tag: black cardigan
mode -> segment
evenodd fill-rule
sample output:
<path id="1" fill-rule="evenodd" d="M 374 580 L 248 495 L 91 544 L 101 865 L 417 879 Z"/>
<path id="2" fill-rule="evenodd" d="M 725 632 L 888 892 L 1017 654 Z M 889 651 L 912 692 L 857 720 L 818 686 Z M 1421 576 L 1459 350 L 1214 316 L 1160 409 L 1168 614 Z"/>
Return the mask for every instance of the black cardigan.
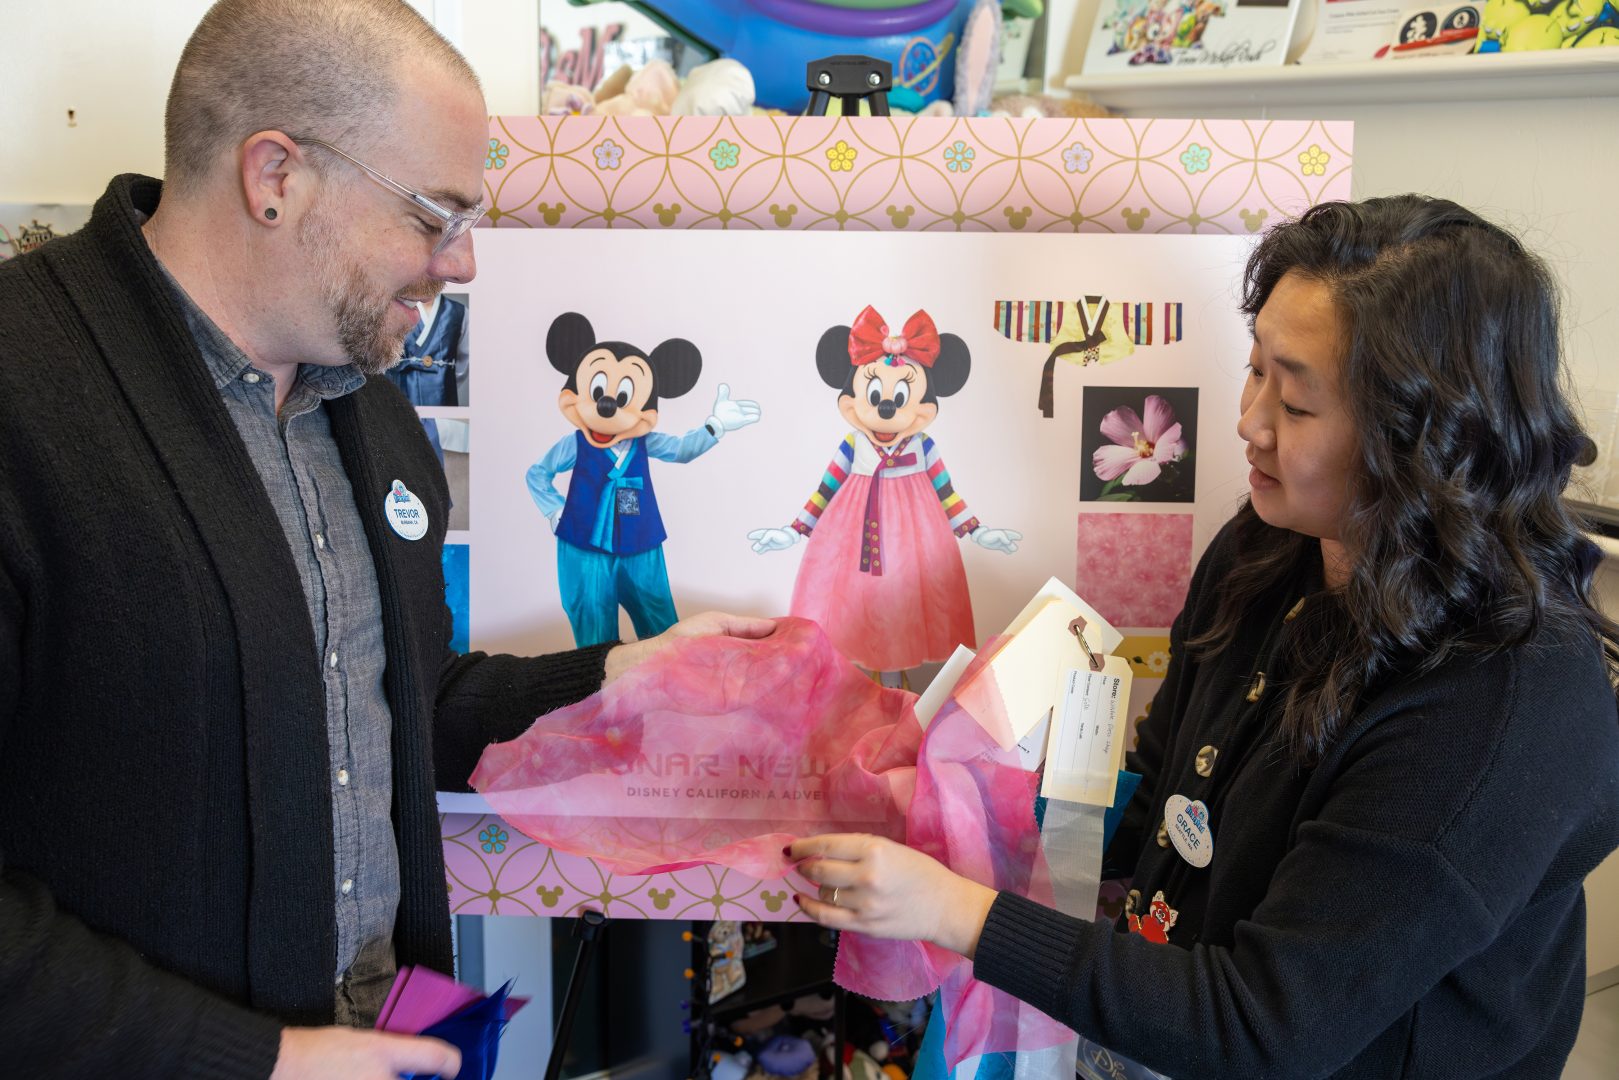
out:
<path id="1" fill-rule="evenodd" d="M 329 765 L 320 660 L 296 570 L 270 503 L 137 223 L 159 202 L 158 181 L 127 175 L 114 180 L 83 231 L 0 265 L 0 1053 L 18 1075 L 265 1077 L 275 1061 L 281 1023 L 328 1024 L 333 1016 L 335 937 Z M 452 954 L 435 787 L 463 788 L 484 744 L 518 735 L 536 715 L 587 696 L 601 684 L 606 646 L 538 659 L 451 654 L 440 557 L 449 501 L 442 472 L 411 407 L 385 378 L 326 405 L 375 561 L 384 624 L 401 896 L 394 937 L 399 962 L 451 970 Z M 430 534 L 408 543 L 383 521 L 383 495 L 396 477 L 427 503 Z"/>
<path id="2" fill-rule="evenodd" d="M 1402 1078 L 1558 1077 L 1577 1033 L 1584 995 L 1585 877 L 1619 842 L 1619 711 L 1594 641 L 1548 629 L 1529 645 L 1487 662 L 1460 661 L 1397 683 L 1363 706 L 1315 769 L 1299 770 L 1271 744 L 1246 757 L 1221 723 L 1246 696 L 1265 637 L 1299 597 L 1300 580 L 1257 609 L 1230 650 L 1202 664 L 1188 656 L 1183 642 L 1210 627 L 1219 584 L 1239 558 L 1229 525 L 1201 560 L 1184 610 L 1172 631 L 1172 662 L 1128 766 L 1145 777 L 1108 854 L 1112 869 L 1133 874 L 1145 904 L 1159 887 L 1180 916 L 1166 946 L 1100 923 L 1081 922 L 1004 893 L 991 909 L 976 955 L 976 973 L 1111 1049 L 1179 1080 L 1281 1077 Z M 1215 849 L 1211 866 L 1197 871 L 1156 839 L 1166 800 L 1175 793 L 1208 801 Z M 1221 743 L 1211 778 L 1197 775 L 1200 748 Z M 1245 710 L 1250 729 L 1263 731 L 1264 709 Z"/>

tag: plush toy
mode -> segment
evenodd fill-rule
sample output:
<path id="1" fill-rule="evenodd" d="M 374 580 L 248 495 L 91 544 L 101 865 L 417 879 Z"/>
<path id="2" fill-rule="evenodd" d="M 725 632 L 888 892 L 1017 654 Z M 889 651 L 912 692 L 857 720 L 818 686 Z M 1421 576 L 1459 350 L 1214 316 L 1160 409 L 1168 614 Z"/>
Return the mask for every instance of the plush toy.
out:
<path id="1" fill-rule="evenodd" d="M 555 318 L 545 340 L 548 362 L 566 380 L 557 405 L 575 432 L 563 438 L 526 473 L 529 493 L 556 535 L 558 576 L 562 602 L 579 647 L 617 639 L 620 605 L 629 613 L 639 638 L 653 637 L 678 621 L 661 548 L 666 537 L 648 465 L 651 458 L 684 464 L 711 450 L 725 434 L 757 422 L 761 414 L 756 402 L 730 400 L 729 388 L 722 383 L 707 422 L 677 437 L 656 432 L 659 399 L 682 396 L 694 388 L 702 371 L 702 355 L 692 342 L 674 338 L 647 352 L 620 341 L 599 341 L 587 317 L 571 311 Z M 555 489 L 557 475 L 572 472 L 566 498 Z"/>
<path id="2" fill-rule="evenodd" d="M 1507 32 L 1518 23 L 1532 14 L 1528 4 L 1521 0 L 1486 0 L 1481 19 L 1481 28 L 1474 51 L 1480 53 L 1498 52 L 1503 51 Z"/>
<path id="3" fill-rule="evenodd" d="M 637 72 L 625 65 L 602 83 L 595 93 L 597 112 L 607 115 L 662 116 L 670 114 L 680 90 L 680 80 L 673 67 L 662 58 L 651 60 Z"/>
<path id="4" fill-rule="evenodd" d="M 1619 11 L 1611 0 L 1565 0 L 1551 13 L 1563 35 L 1562 47 L 1587 47 L 1603 43 L 1619 33 Z M 1600 34 L 1601 30 L 1608 30 L 1611 34 Z"/>
<path id="5" fill-rule="evenodd" d="M 991 103 L 989 115 L 993 117 L 1048 118 L 1067 118 L 1074 119 L 1106 117 L 1112 115 L 1107 109 L 1096 104 L 1084 96 L 1062 97 L 1043 95 L 1013 94 L 996 98 Z"/>
<path id="6" fill-rule="evenodd" d="M 735 59 L 722 58 L 700 66 L 692 70 L 673 102 L 671 113 L 678 116 L 736 116 L 749 114 L 755 101 L 755 84 L 752 76 L 746 67 Z"/>

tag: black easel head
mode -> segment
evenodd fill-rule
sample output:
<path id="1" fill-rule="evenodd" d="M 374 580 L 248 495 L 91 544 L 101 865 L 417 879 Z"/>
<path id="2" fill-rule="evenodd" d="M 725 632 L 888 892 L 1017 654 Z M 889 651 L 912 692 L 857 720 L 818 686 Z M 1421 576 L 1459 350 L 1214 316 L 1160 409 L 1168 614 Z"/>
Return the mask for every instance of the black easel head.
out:
<path id="1" fill-rule="evenodd" d="M 890 116 L 887 96 L 893 85 L 891 62 L 860 55 L 837 55 L 813 61 L 806 65 L 806 87 L 812 95 L 805 115 L 824 116 L 832 96 L 840 97 L 844 116 L 858 116 L 860 101 L 869 100 L 873 116 Z"/>

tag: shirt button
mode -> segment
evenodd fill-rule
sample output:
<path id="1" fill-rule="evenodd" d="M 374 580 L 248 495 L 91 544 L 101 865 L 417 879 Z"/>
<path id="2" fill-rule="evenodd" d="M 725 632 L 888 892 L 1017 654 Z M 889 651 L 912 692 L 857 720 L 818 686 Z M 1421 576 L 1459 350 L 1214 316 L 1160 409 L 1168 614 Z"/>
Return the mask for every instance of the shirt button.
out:
<path id="1" fill-rule="evenodd" d="M 349 772 L 345 769 L 338 769 L 336 776 L 336 780 L 339 786 L 346 786 L 349 782 Z"/>
<path id="2" fill-rule="evenodd" d="M 337 651 L 333 651 L 329 656 L 328 661 L 330 668 L 335 669 L 337 668 L 339 660 Z"/>
<path id="3" fill-rule="evenodd" d="M 251 384 L 256 384 L 261 380 L 261 376 L 257 372 L 249 371 L 242 376 L 244 382 Z"/>
<path id="4" fill-rule="evenodd" d="M 345 879 L 341 884 L 340 888 L 343 895 L 348 895 L 352 892 L 353 886 L 352 879 Z"/>
<path id="5" fill-rule="evenodd" d="M 324 551 L 326 544 L 323 534 L 317 532 L 314 537 L 317 548 Z"/>
<path id="6" fill-rule="evenodd" d="M 1218 753 L 1218 749 L 1211 745 L 1207 745 L 1198 751 L 1195 761 L 1195 770 L 1199 776 L 1206 778 L 1211 776 Z"/>
<path id="7" fill-rule="evenodd" d="M 1167 848 L 1170 844 L 1166 825 L 1160 821 L 1157 832 L 1156 839 L 1157 844 L 1162 848 Z"/>

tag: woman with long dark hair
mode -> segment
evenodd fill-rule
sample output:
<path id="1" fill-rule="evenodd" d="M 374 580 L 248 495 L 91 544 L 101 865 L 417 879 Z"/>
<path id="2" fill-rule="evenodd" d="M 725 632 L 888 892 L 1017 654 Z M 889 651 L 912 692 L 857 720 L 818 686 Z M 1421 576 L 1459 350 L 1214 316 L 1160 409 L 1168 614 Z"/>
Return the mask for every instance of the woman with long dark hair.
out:
<path id="1" fill-rule="evenodd" d="M 1127 764 L 1144 778 L 1104 859 L 1104 875 L 1132 877 L 1131 901 L 1116 927 L 1081 921 L 957 876 L 927 856 L 875 837 L 824 835 L 792 845 L 821 894 L 799 901 L 823 925 L 932 942 L 974 958 L 976 976 L 1038 1007 L 1094 1041 L 1179 1080 L 1224 1077 L 1557 1077 L 1576 1037 L 1584 994 L 1584 878 L 1619 842 L 1619 629 L 1594 607 L 1591 580 L 1600 556 L 1560 499 L 1586 438 L 1564 389 L 1555 287 L 1541 262 L 1508 233 L 1449 201 L 1406 196 L 1321 206 L 1268 232 L 1248 261 L 1243 301 L 1255 338 L 1237 428 L 1251 465 L 1249 500 L 1205 552 L 1171 636 L 1172 662 Z M 1183 855 L 1165 822 L 1168 808 L 1201 804 L 1214 856 Z"/>

